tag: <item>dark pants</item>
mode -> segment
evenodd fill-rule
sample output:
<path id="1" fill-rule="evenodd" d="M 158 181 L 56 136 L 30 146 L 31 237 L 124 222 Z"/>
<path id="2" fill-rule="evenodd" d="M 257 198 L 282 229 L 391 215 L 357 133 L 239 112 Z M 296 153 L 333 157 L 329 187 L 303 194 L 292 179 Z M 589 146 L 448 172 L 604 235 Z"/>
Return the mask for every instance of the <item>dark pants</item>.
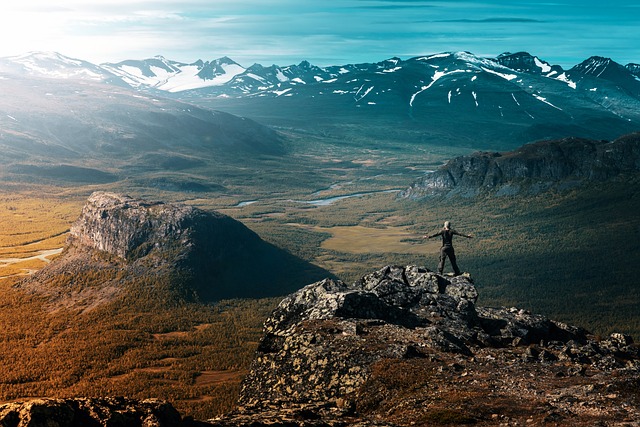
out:
<path id="1" fill-rule="evenodd" d="M 450 261 L 455 274 L 460 275 L 460 271 L 456 261 L 456 258 L 454 250 L 452 246 L 442 246 L 440 253 L 440 260 L 438 268 L 439 273 L 442 274 L 443 272 L 446 258 L 448 257 Z"/>

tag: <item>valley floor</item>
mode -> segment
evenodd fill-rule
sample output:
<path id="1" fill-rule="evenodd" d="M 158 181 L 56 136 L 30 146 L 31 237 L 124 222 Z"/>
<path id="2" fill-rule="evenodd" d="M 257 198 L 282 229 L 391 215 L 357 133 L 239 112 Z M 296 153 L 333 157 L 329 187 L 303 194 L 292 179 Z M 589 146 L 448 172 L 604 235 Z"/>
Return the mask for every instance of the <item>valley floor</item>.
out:
<path id="1" fill-rule="evenodd" d="M 436 232 L 447 219 L 461 232 L 473 234 L 474 239 L 457 239 L 455 244 L 461 269 L 473 273 L 483 306 L 515 306 L 584 327 L 602 336 L 619 331 L 640 338 L 640 297 L 637 280 L 640 275 L 640 187 L 636 181 L 616 181 L 587 188 L 523 198 L 514 197 L 418 201 L 398 200 L 396 191 L 404 188 L 415 178 L 436 167 L 452 152 L 425 153 L 419 162 L 416 152 L 397 153 L 360 149 L 350 151 L 337 146 L 328 152 L 294 153 L 295 162 L 284 165 L 273 159 L 252 164 L 245 172 L 235 170 L 236 178 L 224 178 L 232 169 L 221 169 L 217 178 L 226 190 L 212 193 L 185 193 L 119 183 L 102 186 L 9 186 L 1 193 L 0 272 L 1 299 L 0 370 L 0 399 L 9 400 L 29 396 L 63 396 L 119 394 L 170 399 L 184 413 L 203 419 L 228 411 L 234 404 L 242 374 L 246 371 L 261 332 L 261 324 L 278 300 L 235 301 L 207 308 L 189 307 L 159 312 L 151 308 L 134 315 L 135 307 L 121 307 L 115 315 L 99 312 L 83 318 L 72 312 L 47 313 L 45 302 L 13 290 L 11 285 L 27 272 L 43 267 L 64 244 L 67 232 L 89 194 L 96 189 L 120 191 L 152 200 L 179 201 L 206 209 L 218 210 L 239 220 L 269 242 L 319 266 L 349 282 L 386 264 L 419 265 L 435 270 L 438 260 L 439 242 L 422 240 L 424 234 Z"/>

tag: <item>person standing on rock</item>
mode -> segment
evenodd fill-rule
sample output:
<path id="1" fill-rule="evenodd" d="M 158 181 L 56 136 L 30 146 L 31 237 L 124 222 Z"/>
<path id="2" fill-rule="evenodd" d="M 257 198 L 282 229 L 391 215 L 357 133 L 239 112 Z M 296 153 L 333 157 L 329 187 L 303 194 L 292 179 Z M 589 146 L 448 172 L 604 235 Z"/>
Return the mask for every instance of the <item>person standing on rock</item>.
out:
<path id="1" fill-rule="evenodd" d="M 452 242 L 454 235 L 457 235 L 468 238 L 472 238 L 472 236 L 460 233 L 453 229 L 451 229 L 451 225 L 449 221 L 446 221 L 442 230 L 432 235 L 426 235 L 422 238 L 433 238 L 438 236 L 442 236 L 442 246 L 440 250 L 440 256 L 438 268 L 438 271 L 441 275 L 443 272 L 446 258 L 448 257 L 452 266 L 455 275 L 457 276 L 461 274 L 460 270 L 457 264 L 455 253 Z"/>

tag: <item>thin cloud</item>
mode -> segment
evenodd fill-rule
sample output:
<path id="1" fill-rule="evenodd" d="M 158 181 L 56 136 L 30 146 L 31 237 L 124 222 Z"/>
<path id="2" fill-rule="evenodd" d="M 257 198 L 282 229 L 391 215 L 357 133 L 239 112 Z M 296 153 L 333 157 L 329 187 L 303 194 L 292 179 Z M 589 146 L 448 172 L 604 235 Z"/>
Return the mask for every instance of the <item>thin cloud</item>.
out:
<path id="1" fill-rule="evenodd" d="M 547 23 L 550 21 L 545 21 L 536 19 L 526 18 L 519 18 L 513 17 L 511 18 L 507 17 L 503 18 L 497 17 L 496 18 L 474 19 L 461 19 L 439 20 L 433 22 L 450 23 Z"/>

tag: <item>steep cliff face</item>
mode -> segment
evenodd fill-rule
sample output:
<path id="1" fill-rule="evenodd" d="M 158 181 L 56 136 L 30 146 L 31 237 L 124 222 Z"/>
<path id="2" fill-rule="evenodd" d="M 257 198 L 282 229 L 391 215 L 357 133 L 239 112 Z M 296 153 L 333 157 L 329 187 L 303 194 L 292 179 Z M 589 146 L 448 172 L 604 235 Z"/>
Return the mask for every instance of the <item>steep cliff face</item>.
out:
<path id="1" fill-rule="evenodd" d="M 90 247 L 131 261 L 138 260 L 152 253 L 156 255 L 165 254 L 171 249 L 181 251 L 183 257 L 192 250 L 197 233 L 203 233 L 208 222 L 224 222 L 220 228 L 227 228 L 233 223 L 229 217 L 216 213 L 207 213 L 186 205 L 165 204 L 160 202 L 151 203 L 119 194 L 99 192 L 92 195 L 83 208 L 81 215 L 71 227 L 68 242 L 73 245 Z"/>
<path id="2" fill-rule="evenodd" d="M 515 151 L 503 153 L 490 153 L 482 152 L 453 159 L 436 171 L 427 175 L 400 194 L 400 197 L 416 199 L 432 196 L 455 196 L 472 197 L 482 194 L 504 195 L 527 194 L 534 194 L 551 189 L 562 190 L 593 181 L 603 181 L 626 173 L 637 174 L 640 170 L 640 134 L 631 134 L 610 142 L 571 138 L 527 144 Z"/>
<path id="3" fill-rule="evenodd" d="M 67 244 L 62 256 L 18 286 L 54 298 L 57 305 L 88 308 L 106 302 L 135 287 L 138 293 L 156 290 L 170 294 L 172 298 L 182 298 L 206 301 L 238 297 L 261 297 L 287 294 L 312 280 L 327 277 L 329 273 L 267 243 L 241 223 L 223 214 L 204 211 L 190 206 L 138 200 L 120 194 L 97 192 L 90 197 L 70 231 Z"/>
<path id="4" fill-rule="evenodd" d="M 599 342 L 584 330 L 515 308 L 485 308 L 476 306 L 477 291 L 470 276 L 443 276 L 416 266 L 389 266 L 362 278 L 351 286 L 337 280 L 326 280 L 312 284 L 284 299 L 265 323 L 265 332 L 250 372 L 244 381 L 239 410 L 214 422 L 221 426 L 245 425 L 250 422 L 281 425 L 436 425 L 440 424 L 521 425 L 591 425 L 616 419 L 635 419 L 639 416 L 637 387 L 640 382 L 640 352 L 627 335 L 615 334 Z"/>

